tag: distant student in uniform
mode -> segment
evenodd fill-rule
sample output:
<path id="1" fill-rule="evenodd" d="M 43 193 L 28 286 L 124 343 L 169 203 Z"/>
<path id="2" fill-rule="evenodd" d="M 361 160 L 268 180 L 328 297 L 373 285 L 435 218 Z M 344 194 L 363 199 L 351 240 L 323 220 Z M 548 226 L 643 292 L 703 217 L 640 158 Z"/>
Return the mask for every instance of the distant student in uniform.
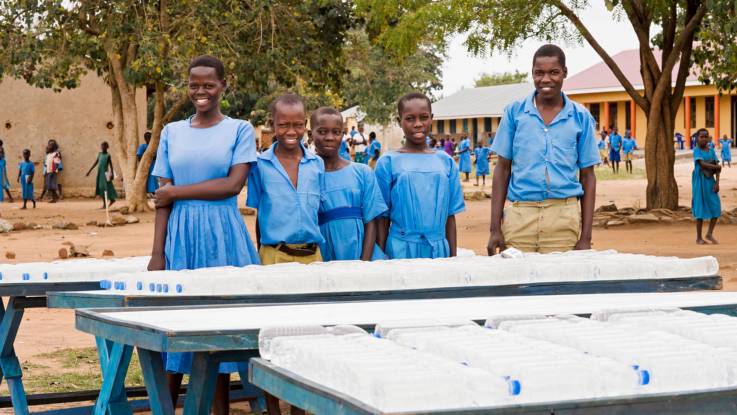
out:
<path id="1" fill-rule="evenodd" d="M 608 145 L 606 139 L 606 135 L 601 135 L 600 141 L 597 144 L 598 149 L 600 158 L 605 165 L 609 167 L 608 150 Z"/>
<path id="2" fill-rule="evenodd" d="M 320 158 L 305 149 L 301 139 L 306 131 L 306 114 L 302 98 L 294 94 L 284 94 L 275 99 L 270 106 L 271 112 L 270 122 L 277 140 L 268 150 L 258 155 L 257 164 L 249 176 L 247 206 L 257 209 L 256 231 L 261 261 L 263 265 L 290 262 L 309 263 L 322 260 L 319 245 L 324 242 L 318 223 L 318 215 L 325 172 L 324 163 Z"/>
<path id="3" fill-rule="evenodd" d="M 714 149 L 709 147 L 709 134 L 707 130 L 702 128 L 697 131 L 697 145 L 693 152 L 694 160 L 694 169 L 692 173 L 692 214 L 696 220 L 697 244 L 705 244 L 709 241 L 714 244 L 718 243 L 713 234 L 716 223 L 721 214 L 721 204 L 719 194 L 719 180 L 722 167 L 720 165 Z M 709 221 L 708 229 L 704 239 L 702 237 L 702 229 L 704 219 Z"/>
<path id="4" fill-rule="evenodd" d="M 381 152 L 381 143 L 377 139 L 376 133 L 372 131 L 369 135 L 369 145 L 366 150 L 368 163 L 369 167 L 375 169 L 376 164 L 380 156 Z"/>
<path id="5" fill-rule="evenodd" d="M 86 174 L 87 177 L 97 165 L 98 171 L 96 178 L 96 187 L 95 194 L 101 197 L 103 203 L 102 210 L 114 203 L 117 198 L 117 194 L 113 182 L 115 176 L 113 166 L 112 159 L 108 151 L 110 145 L 106 142 L 101 142 L 101 151 L 98 155 L 98 157 Z"/>
<path id="6" fill-rule="evenodd" d="M 344 130 L 341 142 L 341 146 L 339 150 L 339 155 L 344 159 L 349 161 L 351 160 L 350 151 L 350 147 L 351 137 L 349 136 L 347 128 Z M 274 137 L 275 141 L 277 139 L 276 134 Z"/>
<path id="7" fill-rule="evenodd" d="M 7 173 L 7 164 L 5 156 L 5 152 L 0 140 L 0 202 L 4 202 L 4 193 L 7 193 L 10 202 L 12 203 L 13 201 L 12 195 L 10 193 L 10 182 Z"/>
<path id="8" fill-rule="evenodd" d="M 152 173 L 155 164 L 156 158 L 155 155 L 151 162 L 149 169 L 146 185 L 146 193 L 152 196 L 154 192 L 158 189 L 158 182 L 156 178 Z M 144 143 L 141 143 L 137 149 L 136 156 L 138 164 L 140 162 L 150 143 L 152 133 L 149 131 L 144 132 Z"/>
<path id="9" fill-rule="evenodd" d="M 470 141 L 467 136 L 463 136 L 459 144 L 457 153 L 459 157 L 459 171 L 465 174 L 465 182 L 469 182 L 469 177 L 471 170 L 471 150 Z"/>
<path id="10" fill-rule="evenodd" d="M 221 112 L 220 102 L 227 85 L 224 64 L 213 56 L 199 56 L 192 60 L 188 69 L 187 90 L 196 113 L 186 119 L 167 124 L 162 131 L 153 175 L 160 179 L 161 186 L 155 193 L 156 212 L 154 238 L 149 270 L 176 270 L 223 266 L 243 266 L 259 263 L 259 259 L 238 208 L 237 199 L 256 160 L 256 140 L 254 128 L 249 122 L 228 117 Z M 189 372 L 192 364 L 192 354 L 167 353 L 166 369 L 172 400 L 176 402 L 183 375 Z M 212 414 L 228 414 L 230 374 L 238 370 L 236 363 L 221 363 L 215 385 Z"/>
<path id="11" fill-rule="evenodd" d="M 482 186 L 485 186 L 485 178 L 490 172 L 489 168 L 490 168 L 489 162 L 490 156 L 490 148 L 485 145 L 484 141 L 479 141 L 479 146 L 474 149 L 475 162 L 476 172 L 476 181 L 475 186 L 479 186 L 479 177 L 483 178 L 482 179 Z"/>
<path id="12" fill-rule="evenodd" d="M 562 91 L 567 72 L 564 52 L 557 46 L 549 44 L 541 47 L 534 53 L 532 72 L 535 91 L 527 97 L 512 103 L 505 108 L 492 149 L 498 156 L 493 176 L 491 210 L 491 234 L 487 249 L 490 256 L 509 246 L 528 252 L 549 252 L 591 248 L 592 228 L 596 189 L 594 166 L 600 163 L 594 130 L 595 122 L 587 109 L 568 98 Z M 512 203 L 504 210 L 506 199 Z"/>
<path id="13" fill-rule="evenodd" d="M 58 148 L 58 144 L 53 140 L 49 140 L 46 149 L 46 155 L 44 161 L 44 190 L 49 193 L 51 199 L 48 203 L 55 203 L 59 200 L 58 189 L 58 175 L 61 164 L 61 157 Z"/>
<path id="14" fill-rule="evenodd" d="M 729 138 L 725 133 L 719 141 L 720 141 L 721 148 L 722 166 L 726 163 L 728 167 L 732 168 L 731 167 L 731 145 L 733 140 Z"/>
<path id="15" fill-rule="evenodd" d="M 619 166 L 621 159 L 621 152 L 623 139 L 618 133 L 617 127 L 613 127 L 609 136 L 609 145 L 610 147 L 609 158 L 611 162 L 613 173 L 618 174 L 619 170 Z"/>
<path id="16" fill-rule="evenodd" d="M 622 142 L 622 150 L 624 154 L 626 171 L 631 174 L 633 173 L 633 164 L 634 152 L 637 148 L 637 146 L 635 138 L 631 137 L 631 133 L 630 130 L 625 130 L 625 135 Z"/>
<path id="17" fill-rule="evenodd" d="M 405 143 L 401 149 L 384 154 L 377 163 L 376 176 L 384 199 L 389 208 L 379 227 L 379 244 L 389 258 L 432 258 L 456 256 L 457 247 L 455 215 L 465 210 L 464 202 L 457 165 L 447 153 L 436 151 L 427 147 L 425 140 L 433 119 L 430 99 L 420 93 L 409 93 L 398 100 L 398 121 L 404 133 Z"/>
<path id="18" fill-rule="evenodd" d="M 377 217 L 386 211 L 387 207 L 379 190 L 373 170 L 365 164 L 344 160 L 338 154 L 343 126 L 343 120 L 340 112 L 336 109 L 322 106 L 313 112 L 310 119 L 310 135 L 315 141 L 318 155 L 323 159 L 325 166 L 325 179 L 318 219 L 324 242 L 320 244 L 320 252 L 324 261 L 339 260 L 360 260 L 383 259 L 384 255 L 376 246 L 377 228 Z"/>
<path id="19" fill-rule="evenodd" d="M 29 149 L 24 149 L 22 153 L 23 161 L 21 161 L 19 165 L 18 182 L 20 183 L 23 202 L 23 205 L 21 209 L 27 209 L 27 201 L 31 200 L 34 210 L 36 207 L 36 203 L 34 195 L 34 191 L 33 180 L 35 172 L 35 166 L 30 160 L 30 156 L 31 154 Z"/>

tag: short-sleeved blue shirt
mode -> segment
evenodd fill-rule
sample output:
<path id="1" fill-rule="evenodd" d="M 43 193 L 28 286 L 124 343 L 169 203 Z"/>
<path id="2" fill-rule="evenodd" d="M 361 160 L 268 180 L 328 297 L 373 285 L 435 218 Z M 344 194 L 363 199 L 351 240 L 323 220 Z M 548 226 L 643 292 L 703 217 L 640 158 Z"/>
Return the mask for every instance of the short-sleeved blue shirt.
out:
<path id="1" fill-rule="evenodd" d="M 623 140 L 622 148 L 625 154 L 633 152 L 633 151 L 636 147 L 636 142 L 634 138 L 630 137 L 625 137 Z"/>
<path id="2" fill-rule="evenodd" d="M 283 243 L 295 244 L 310 243 L 322 243 L 323 239 L 318 223 L 318 211 L 321 199 L 321 189 L 323 188 L 325 171 L 323 160 L 306 149 L 302 143 L 303 156 L 299 165 L 297 187 L 295 188 L 274 152 L 279 142 L 257 156 L 257 166 L 251 170 L 248 182 L 247 206 L 257 209 L 261 244 L 272 245 Z"/>
<path id="3" fill-rule="evenodd" d="M 563 93 L 564 106 L 550 125 L 546 125 L 534 103 L 535 91 L 527 97 L 512 103 L 506 107 L 491 149 L 496 154 L 513 162 L 508 195 L 510 201 L 539 201 L 547 199 L 560 199 L 583 196 L 583 189 L 578 178 L 578 171 L 600 163 L 594 128 L 595 123 L 589 112 L 582 106 L 572 101 Z"/>
<path id="4" fill-rule="evenodd" d="M 609 137 L 610 147 L 612 151 L 618 152 L 621 150 L 623 141 L 623 137 L 615 133 L 611 133 Z"/>

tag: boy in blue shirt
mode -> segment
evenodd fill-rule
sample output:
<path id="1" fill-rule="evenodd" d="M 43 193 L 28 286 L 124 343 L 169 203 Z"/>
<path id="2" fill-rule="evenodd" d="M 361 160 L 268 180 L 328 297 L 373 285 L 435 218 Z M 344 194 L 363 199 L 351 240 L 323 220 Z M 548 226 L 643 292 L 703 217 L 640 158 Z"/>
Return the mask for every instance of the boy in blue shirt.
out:
<path id="1" fill-rule="evenodd" d="M 557 46 L 548 44 L 538 49 L 534 55 L 532 73 L 535 91 L 527 97 L 512 103 L 506 107 L 491 150 L 499 156 L 492 179 L 491 234 L 487 249 L 490 256 L 511 246 L 526 252 L 550 252 L 591 248 L 592 227 L 596 188 L 594 166 L 600 163 L 594 131 L 595 122 L 589 112 L 582 106 L 572 101 L 562 92 L 563 82 L 567 74 L 564 52 Z M 504 210 L 506 199 L 512 204 Z"/>
<path id="2" fill-rule="evenodd" d="M 381 153 L 381 146 L 380 142 L 376 139 L 376 133 L 372 131 L 369 135 L 369 145 L 366 150 L 366 158 L 368 161 L 368 165 L 373 169 L 375 169 L 376 164 Z"/>
<path id="3" fill-rule="evenodd" d="M 637 149 L 636 141 L 631 135 L 630 130 L 626 130 L 622 145 L 622 149 L 624 153 L 625 159 L 625 163 L 626 171 L 631 174 L 633 173 L 633 153 L 635 149 Z"/>
<path id="4" fill-rule="evenodd" d="M 306 130 L 306 114 L 303 101 L 298 95 L 284 94 L 276 99 L 271 105 L 271 124 L 277 141 L 267 150 L 257 156 L 257 165 L 249 174 L 248 187 L 247 206 L 257 209 L 256 235 L 262 265 L 290 262 L 309 263 L 322 260 L 318 244 L 324 242 L 317 222 L 325 171 L 323 161 L 305 148 L 302 139 Z"/>
<path id="5" fill-rule="evenodd" d="M 599 151 L 599 155 L 603 163 L 607 166 L 609 166 L 608 153 L 607 147 L 608 147 L 606 140 L 606 135 L 601 135 L 601 138 L 597 145 Z"/>
<path id="6" fill-rule="evenodd" d="M 613 173 L 618 174 L 620 161 L 621 161 L 621 156 L 620 152 L 622 148 L 623 139 L 618 133 L 617 127 L 613 127 L 611 133 L 609 137 L 610 151 L 609 158 L 611 162 Z"/>

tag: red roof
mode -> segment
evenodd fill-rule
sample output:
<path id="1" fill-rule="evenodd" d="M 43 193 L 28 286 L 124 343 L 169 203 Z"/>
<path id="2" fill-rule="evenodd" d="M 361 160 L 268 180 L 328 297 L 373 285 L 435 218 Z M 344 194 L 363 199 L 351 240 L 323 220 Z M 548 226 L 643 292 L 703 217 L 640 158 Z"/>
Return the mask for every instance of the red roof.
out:
<path id="1" fill-rule="evenodd" d="M 604 89 L 614 90 L 618 89 L 623 91 L 623 88 L 608 66 L 603 61 L 574 75 L 568 77 L 564 83 L 564 90 L 567 92 Z M 633 49 L 620 52 L 612 57 L 626 77 L 633 85 L 637 89 L 641 89 L 643 84 L 642 78 L 640 72 L 640 62 L 639 49 Z M 654 50 L 655 58 L 660 63 L 661 55 L 660 50 Z M 697 81 L 697 77 L 693 73 L 688 76 L 688 81 Z M 674 81 L 677 72 L 678 66 L 676 65 L 673 71 L 673 77 Z"/>

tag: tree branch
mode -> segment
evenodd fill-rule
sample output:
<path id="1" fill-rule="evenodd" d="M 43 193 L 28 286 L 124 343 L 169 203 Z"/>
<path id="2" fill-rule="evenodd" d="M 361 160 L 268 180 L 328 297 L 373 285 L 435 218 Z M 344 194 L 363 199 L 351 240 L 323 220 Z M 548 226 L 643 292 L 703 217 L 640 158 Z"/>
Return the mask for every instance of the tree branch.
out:
<path id="1" fill-rule="evenodd" d="M 650 47 L 650 29 L 652 21 L 650 20 L 649 15 L 641 6 L 639 2 L 630 0 L 623 2 L 623 7 L 628 16 L 639 42 L 641 53 L 641 64 L 643 72 L 648 70 L 652 79 L 659 79 L 661 72 L 657 61 L 654 56 Z M 645 79 L 645 74 L 643 74 L 643 82 Z"/>
<path id="2" fill-rule="evenodd" d="M 626 77 L 618 66 L 611 57 L 602 47 L 574 12 L 559 0 L 555 0 L 551 3 L 562 12 L 561 13 L 573 23 L 577 28 L 581 34 L 591 46 L 600 56 L 611 70 L 627 92 L 633 99 L 645 112 L 649 112 L 649 104 L 645 98 L 637 92 L 631 83 Z"/>

